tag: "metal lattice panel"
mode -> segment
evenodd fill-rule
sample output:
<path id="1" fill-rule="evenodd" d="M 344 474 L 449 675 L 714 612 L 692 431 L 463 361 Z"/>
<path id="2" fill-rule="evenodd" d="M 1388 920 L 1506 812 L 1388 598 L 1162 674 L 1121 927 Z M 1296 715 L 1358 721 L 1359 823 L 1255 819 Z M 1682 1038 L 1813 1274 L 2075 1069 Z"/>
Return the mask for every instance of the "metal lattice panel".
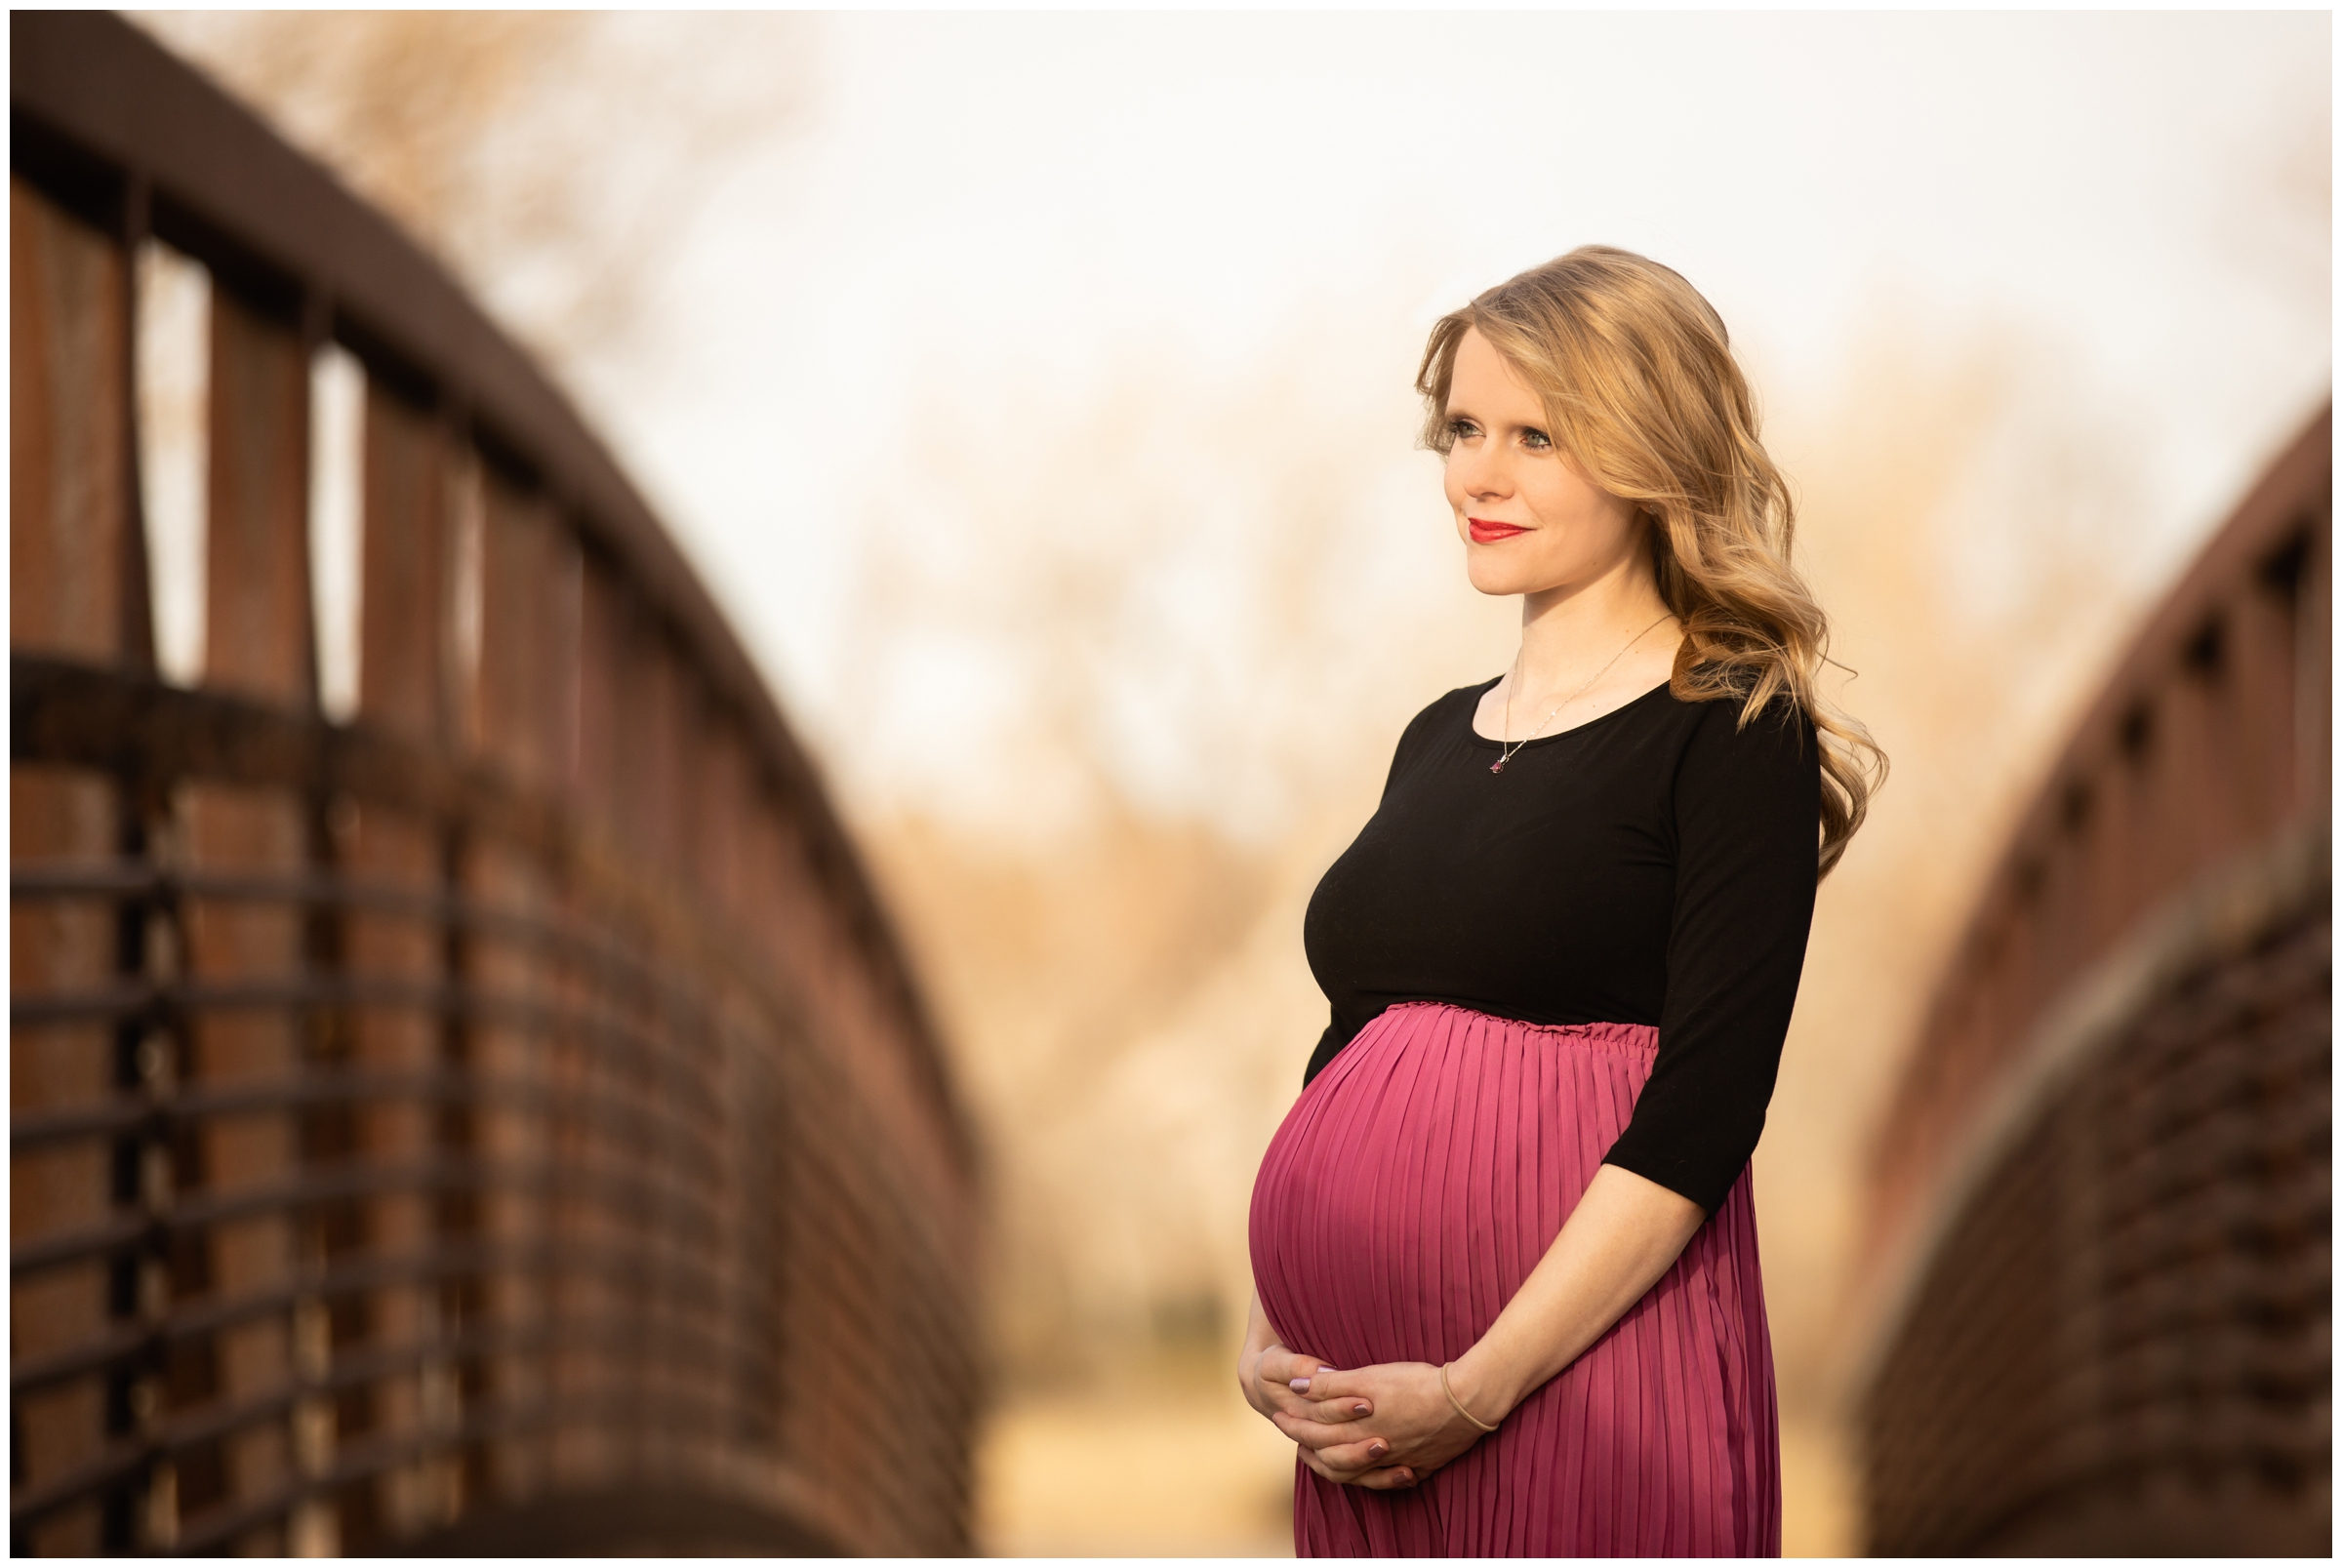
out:
<path id="1" fill-rule="evenodd" d="M 2331 407 L 2282 452 L 2153 614 L 2054 761 L 1947 965 L 1879 1134 L 1852 1313 L 1862 1328 L 1858 1396 L 1872 1546 L 1888 1552 L 2193 1553 L 2324 1551 L 2328 1522 L 2328 1233 L 2331 583 Z"/>
<path id="2" fill-rule="evenodd" d="M 413 247 L 206 84 L 110 17 L 12 17 L 12 1542 L 18 1552 L 711 1549 L 964 1550 L 974 1397 L 973 1177 L 965 1134 L 902 957 L 817 780 L 722 621 L 631 490 L 550 388 Z M 206 641 L 199 690 L 155 678 L 138 472 L 134 258 L 158 236 L 209 269 Z M 349 723 L 320 714 L 307 547 L 311 356 L 336 341 L 363 363 L 362 672 Z"/>
<path id="3" fill-rule="evenodd" d="M 2321 899 L 2238 956 L 2201 968 L 2148 1001 L 2127 1028 L 2012 1146 L 1937 1253 L 1918 1305 L 1865 1401 L 1874 1550 L 1882 1553 L 2322 1554 L 2330 1512 L 2330 931 Z"/>

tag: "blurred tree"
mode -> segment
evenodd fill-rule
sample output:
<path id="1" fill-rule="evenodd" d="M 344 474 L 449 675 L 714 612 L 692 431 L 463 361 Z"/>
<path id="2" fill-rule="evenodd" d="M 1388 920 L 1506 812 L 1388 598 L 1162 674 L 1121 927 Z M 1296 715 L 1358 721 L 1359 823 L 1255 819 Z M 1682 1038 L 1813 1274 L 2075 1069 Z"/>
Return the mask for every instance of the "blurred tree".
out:
<path id="1" fill-rule="evenodd" d="M 649 320 L 644 298 L 686 244 L 691 222 L 746 141 L 796 127 L 806 105 L 810 34 L 803 18 L 543 12 L 137 12 L 132 19 L 216 77 L 432 249 L 546 364 L 566 373 L 582 358 L 615 352 Z"/>

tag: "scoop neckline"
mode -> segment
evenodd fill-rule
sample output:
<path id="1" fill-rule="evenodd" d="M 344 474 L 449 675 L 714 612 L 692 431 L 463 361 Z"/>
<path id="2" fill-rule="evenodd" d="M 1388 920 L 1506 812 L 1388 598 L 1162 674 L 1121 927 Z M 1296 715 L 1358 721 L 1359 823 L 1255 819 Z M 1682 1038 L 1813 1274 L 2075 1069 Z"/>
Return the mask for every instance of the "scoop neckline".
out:
<path id="1" fill-rule="evenodd" d="M 1634 698 L 1614 708 L 1562 730 L 1515 744 L 1487 737 L 1478 732 L 1474 721 L 1479 700 L 1504 678 L 1501 674 L 1470 689 L 1474 700 L 1464 708 L 1465 727 L 1468 738 L 1480 747 L 1493 750 L 1520 750 L 1543 745 L 1580 734 L 1639 706 L 1653 698 L 1670 690 L 1672 678 Z"/>

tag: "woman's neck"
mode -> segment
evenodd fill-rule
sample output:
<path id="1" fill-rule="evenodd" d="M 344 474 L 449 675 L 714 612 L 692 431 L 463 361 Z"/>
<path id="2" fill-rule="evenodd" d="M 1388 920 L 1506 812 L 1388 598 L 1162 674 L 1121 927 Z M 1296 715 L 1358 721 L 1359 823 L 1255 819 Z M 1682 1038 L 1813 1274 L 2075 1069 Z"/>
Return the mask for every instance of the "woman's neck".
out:
<path id="1" fill-rule="evenodd" d="M 1584 583 L 1523 595 L 1520 674 L 1523 687 L 1531 691 L 1584 680 L 1643 633 L 1650 632 L 1670 616 L 1645 554 L 1639 551 L 1612 571 Z M 1675 639 L 1641 635 L 1635 650 L 1659 650 L 1672 665 Z"/>

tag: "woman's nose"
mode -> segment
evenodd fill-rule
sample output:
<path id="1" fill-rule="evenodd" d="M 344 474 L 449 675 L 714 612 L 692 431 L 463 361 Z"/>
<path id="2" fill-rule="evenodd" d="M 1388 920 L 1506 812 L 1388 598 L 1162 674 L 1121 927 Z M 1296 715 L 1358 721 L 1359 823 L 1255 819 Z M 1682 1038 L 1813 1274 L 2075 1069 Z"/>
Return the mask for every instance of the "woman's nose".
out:
<path id="1" fill-rule="evenodd" d="M 1498 463 L 1475 452 L 1460 452 L 1452 459 L 1457 486 L 1470 501 L 1497 501 L 1510 489 L 1503 463 Z"/>
<path id="2" fill-rule="evenodd" d="M 1481 456 L 1475 455 L 1467 459 L 1459 475 L 1462 490 L 1473 501 L 1500 500 L 1510 492 L 1509 478 L 1502 463 Z"/>

